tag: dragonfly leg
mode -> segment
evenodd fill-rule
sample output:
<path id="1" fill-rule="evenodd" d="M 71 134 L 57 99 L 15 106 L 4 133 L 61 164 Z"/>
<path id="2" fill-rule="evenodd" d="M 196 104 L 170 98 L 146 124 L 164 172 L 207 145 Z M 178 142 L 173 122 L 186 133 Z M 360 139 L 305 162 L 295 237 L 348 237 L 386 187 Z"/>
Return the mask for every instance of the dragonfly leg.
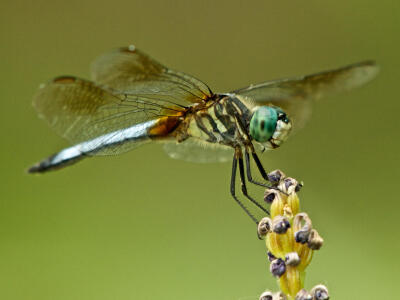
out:
<path id="1" fill-rule="evenodd" d="M 253 221 L 257 224 L 258 224 L 258 221 L 253 215 L 244 205 L 238 198 L 236 195 L 235 190 L 236 176 L 237 166 L 238 160 L 237 153 L 236 150 L 233 158 L 231 179 L 230 190 L 231 194 L 234 199 L 239 205 Z"/>
<path id="2" fill-rule="evenodd" d="M 245 177 L 244 171 L 244 167 L 243 158 L 241 151 L 240 150 L 238 159 L 239 165 L 239 171 L 240 175 L 241 187 L 243 195 L 247 198 L 260 209 L 264 212 L 269 215 L 270 214 L 268 210 L 265 208 L 259 203 L 251 197 L 248 194 Z"/>
<path id="3" fill-rule="evenodd" d="M 265 187 L 268 189 L 273 189 L 277 190 L 286 195 L 287 195 L 284 191 L 280 190 L 277 186 L 261 183 L 256 181 L 252 178 L 250 164 L 250 157 L 248 152 L 246 148 L 245 156 L 246 160 L 246 170 L 248 181 L 256 185 L 260 186 Z M 252 154 L 252 156 L 256 164 L 259 171 L 262 176 L 266 181 L 270 182 L 268 176 L 257 155 L 253 149 Z"/>
<path id="4" fill-rule="evenodd" d="M 260 182 L 254 180 L 251 173 L 250 162 L 250 157 L 248 152 L 246 149 L 245 153 L 246 167 L 246 172 L 248 181 L 256 185 L 258 185 L 267 188 L 272 188 L 272 186 L 264 183 L 260 183 Z M 261 164 L 260 160 L 255 160 L 257 165 L 260 164 L 261 168 L 261 169 L 259 168 L 261 174 L 264 179 L 268 181 L 268 178 L 262 165 Z M 257 161 L 258 161 L 258 164 L 257 163 Z M 258 159 L 258 157 L 256 158 Z M 265 174 L 265 178 L 264 175 Z"/>
<path id="5" fill-rule="evenodd" d="M 258 169 L 262 176 L 264 180 L 269 181 L 269 180 L 268 176 L 257 155 L 255 152 L 253 145 L 250 141 L 246 147 L 245 145 L 246 170 L 248 181 L 256 185 L 258 185 L 267 188 L 272 188 L 272 189 L 276 188 L 270 185 L 258 182 L 254 180 L 253 179 L 251 173 L 250 164 L 250 160 L 248 150 L 250 148 L 252 155 L 253 158 L 256 164 Z M 248 133 L 245 125 L 240 115 L 236 112 L 234 114 L 238 124 L 244 133 L 248 140 L 251 141 L 251 139 Z"/>
<path id="6" fill-rule="evenodd" d="M 269 181 L 268 175 L 267 174 L 257 155 L 253 149 L 252 154 L 252 156 L 262 177 L 267 181 Z"/>

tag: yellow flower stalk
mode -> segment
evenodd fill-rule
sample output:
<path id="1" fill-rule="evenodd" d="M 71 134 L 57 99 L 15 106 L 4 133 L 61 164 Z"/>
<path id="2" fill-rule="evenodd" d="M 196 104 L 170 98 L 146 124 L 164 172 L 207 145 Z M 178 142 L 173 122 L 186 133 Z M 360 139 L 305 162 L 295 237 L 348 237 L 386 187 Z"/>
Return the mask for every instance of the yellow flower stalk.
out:
<path id="1" fill-rule="evenodd" d="M 278 170 L 269 174 L 270 178 L 275 179 L 275 189 L 267 189 L 264 196 L 265 201 L 271 203 L 271 214 L 270 218 L 263 218 L 258 225 L 258 234 L 260 238 L 265 238 L 270 263 L 270 271 L 277 279 L 281 291 L 277 293 L 265 292 L 260 296 L 260 300 L 290 299 L 301 300 L 324 300 L 329 299 L 328 291 L 325 286 L 319 285 L 315 286 L 310 292 L 304 289 L 305 270 L 311 261 L 315 250 L 319 250 L 323 244 L 323 240 L 315 229 L 313 229 L 311 220 L 307 214 L 300 211 L 300 201 L 297 193 L 302 185 L 292 178 L 285 178 L 284 174 Z"/>

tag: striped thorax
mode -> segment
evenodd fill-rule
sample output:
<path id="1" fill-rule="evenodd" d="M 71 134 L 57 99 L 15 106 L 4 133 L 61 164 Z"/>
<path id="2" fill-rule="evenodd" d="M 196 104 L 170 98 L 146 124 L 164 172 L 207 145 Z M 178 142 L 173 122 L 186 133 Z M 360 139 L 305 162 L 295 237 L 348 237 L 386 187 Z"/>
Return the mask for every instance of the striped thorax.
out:
<path id="1" fill-rule="evenodd" d="M 216 101 L 210 106 L 195 112 L 189 122 L 187 133 L 190 136 L 206 142 L 219 144 L 233 147 L 245 145 L 253 141 L 260 143 L 264 148 L 271 149 L 279 147 L 287 138 L 291 130 L 291 123 L 285 112 L 279 108 L 270 106 L 254 106 L 233 94 L 228 94 L 224 95 L 219 95 L 220 99 Z"/>
<path id="2" fill-rule="evenodd" d="M 248 130 L 248 120 L 251 115 L 251 111 L 249 107 L 237 98 L 231 95 L 218 95 L 219 99 L 210 106 L 195 112 L 191 117 L 188 127 L 187 132 L 190 137 L 196 138 L 206 142 L 213 143 L 233 147 L 244 144 Z M 243 126 L 239 126 L 238 122 L 241 122 Z"/>

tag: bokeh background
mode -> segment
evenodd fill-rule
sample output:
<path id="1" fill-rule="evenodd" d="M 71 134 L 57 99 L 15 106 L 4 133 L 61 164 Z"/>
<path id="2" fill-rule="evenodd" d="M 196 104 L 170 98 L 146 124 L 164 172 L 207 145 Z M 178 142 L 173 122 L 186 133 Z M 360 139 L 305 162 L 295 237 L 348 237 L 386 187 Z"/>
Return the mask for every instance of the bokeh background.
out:
<path id="1" fill-rule="evenodd" d="M 1 131 L 0 166 L 0 299 L 16 300 L 25 299 L 94 299 L 256 299 L 265 288 L 277 290 L 276 282 L 269 274 L 265 246 L 256 236 L 256 228 L 229 196 L 230 164 L 193 164 L 169 159 L 158 145 L 148 145 L 120 157 L 94 158 L 69 168 L 42 176 L 26 175 L 25 169 L 38 160 L 68 145 L 36 116 L 30 101 L 39 84 L 57 75 L 72 74 L 89 78 L 89 64 L 96 56 L 116 47 L 134 44 L 164 64 L 196 76 L 209 84 L 214 91 L 223 92 L 265 80 L 316 72 L 369 58 L 377 60 L 382 68 L 378 78 L 363 88 L 350 93 L 332 96 L 316 104 L 312 119 L 304 130 L 295 135 L 280 150 L 263 155 L 262 160 L 269 170 L 278 168 L 306 183 L 300 195 L 303 209 L 308 212 L 325 240 L 325 246 L 315 255 L 307 274 L 306 288 L 321 283 L 328 285 L 333 299 L 387 299 L 396 297 L 400 247 L 398 230 L 399 200 L 397 191 L 399 176 L 399 83 L 400 23 L 399 2 L 391 0 L 371 1 L 360 0 L 346 1 L 210 1 L 161 0 L 103 1 L 36 1 L 2 0 L 0 12 L 0 116 Z M 253 187 L 251 193 L 261 201 L 263 191 Z"/>

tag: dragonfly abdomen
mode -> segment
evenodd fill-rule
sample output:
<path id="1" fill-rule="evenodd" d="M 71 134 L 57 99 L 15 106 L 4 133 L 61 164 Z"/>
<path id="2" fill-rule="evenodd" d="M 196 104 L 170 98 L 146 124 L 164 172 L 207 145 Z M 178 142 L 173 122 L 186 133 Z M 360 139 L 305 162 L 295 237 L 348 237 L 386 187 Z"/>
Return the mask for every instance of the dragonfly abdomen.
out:
<path id="1" fill-rule="evenodd" d="M 158 126 L 160 120 L 153 120 L 142 123 L 106 134 L 85 142 L 80 143 L 65 149 L 49 157 L 35 165 L 28 170 L 29 173 L 40 173 L 61 168 L 72 164 L 84 158 L 85 157 L 100 154 L 117 154 L 120 149 L 122 144 L 135 143 L 138 145 L 150 140 L 149 132 Z"/>

